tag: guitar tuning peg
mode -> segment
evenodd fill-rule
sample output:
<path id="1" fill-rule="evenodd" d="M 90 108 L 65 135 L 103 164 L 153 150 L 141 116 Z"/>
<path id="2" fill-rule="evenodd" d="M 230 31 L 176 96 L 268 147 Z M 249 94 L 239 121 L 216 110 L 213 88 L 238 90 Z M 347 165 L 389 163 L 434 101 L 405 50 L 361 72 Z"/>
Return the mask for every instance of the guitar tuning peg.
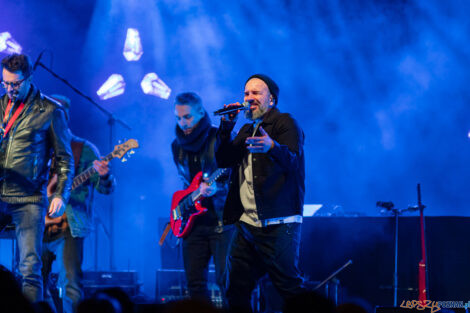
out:
<path id="1" fill-rule="evenodd" d="M 135 152 L 132 148 L 129 152 L 131 155 L 134 154 L 135 154 Z"/>
<path id="2" fill-rule="evenodd" d="M 126 154 L 127 158 L 131 158 L 132 157 L 130 153 L 128 151 Z"/>
<path id="3" fill-rule="evenodd" d="M 123 162 L 127 162 L 127 159 L 126 158 L 122 158 L 121 161 L 121 162 L 125 163 Z"/>

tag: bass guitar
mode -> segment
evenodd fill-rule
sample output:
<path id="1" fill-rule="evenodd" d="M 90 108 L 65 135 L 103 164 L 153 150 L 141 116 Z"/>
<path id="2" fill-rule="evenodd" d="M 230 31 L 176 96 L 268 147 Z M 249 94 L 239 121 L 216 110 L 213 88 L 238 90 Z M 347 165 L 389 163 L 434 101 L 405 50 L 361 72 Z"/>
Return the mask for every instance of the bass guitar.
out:
<path id="1" fill-rule="evenodd" d="M 106 161 L 110 161 L 114 158 L 120 158 L 124 163 L 127 159 L 123 158 L 128 152 L 131 154 L 135 153 L 131 150 L 139 147 L 138 142 L 134 139 L 130 139 L 122 144 L 116 145 L 111 153 L 107 154 L 102 160 Z M 95 167 L 91 166 L 74 177 L 72 184 L 72 190 L 73 190 L 85 183 L 90 177 L 96 173 Z M 47 227 L 51 225 L 58 225 L 63 223 L 66 217 L 64 212 L 64 215 L 55 218 L 51 218 L 46 215 L 45 226 Z M 57 183 L 57 176 L 58 175 L 54 174 L 49 183 L 47 188 L 48 196 L 50 196 L 53 194 L 55 187 Z"/>
<path id="2" fill-rule="evenodd" d="M 200 186 L 203 181 L 203 173 L 199 172 L 193 179 L 189 187 L 184 190 L 176 191 L 173 195 L 171 204 L 170 219 L 170 226 L 173 233 L 176 237 L 181 238 L 187 236 L 191 229 L 197 216 L 204 214 L 207 210 L 206 208 L 202 207 L 201 202 L 204 198 L 200 191 Z M 210 177 L 204 180 L 208 185 L 212 185 L 218 179 L 228 171 L 227 167 L 216 170 Z"/>

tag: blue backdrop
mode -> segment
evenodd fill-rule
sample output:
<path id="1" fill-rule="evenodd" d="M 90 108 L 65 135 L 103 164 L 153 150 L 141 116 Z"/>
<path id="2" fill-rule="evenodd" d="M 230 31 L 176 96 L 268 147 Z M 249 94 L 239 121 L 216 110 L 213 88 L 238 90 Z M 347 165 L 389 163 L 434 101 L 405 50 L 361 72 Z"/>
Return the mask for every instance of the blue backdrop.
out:
<path id="1" fill-rule="evenodd" d="M 214 1 L 91 0 L 75 1 L 0 0 L 0 32 L 9 31 L 33 60 L 46 48 L 42 62 L 96 100 L 96 90 L 113 73 L 121 73 L 127 82 L 124 95 L 98 103 L 132 126 L 132 132 L 116 125 L 113 142 L 123 138 L 137 138 L 141 147 L 127 164 L 112 164 L 119 184 L 115 194 L 114 217 L 110 222 L 109 198 L 99 196 L 96 205 L 97 215 L 102 222 L 98 229 L 98 268 L 109 268 L 109 244 L 115 247 L 114 268 L 138 270 L 146 293 L 152 297 L 159 257 L 157 217 L 168 216 L 171 193 L 181 188 L 171 156 L 170 144 L 173 139 L 175 123 L 173 108 L 174 95 L 184 91 L 196 91 L 201 97 L 209 113 L 225 104 L 242 100 L 244 83 L 251 74 L 261 72 L 270 75 L 280 86 L 279 108 L 295 115 L 306 134 L 306 203 L 320 203 L 329 208 L 339 205 L 346 214 L 377 215 L 376 200 L 392 200 L 399 208 L 416 203 L 416 183 L 421 183 L 427 215 L 467 215 L 470 196 L 468 191 L 470 146 L 469 87 L 470 46 L 468 42 L 470 2 L 464 1 L 310 1 L 306 0 Z M 34 75 L 37 84 L 45 94 L 61 93 L 72 99 L 71 128 L 74 133 L 94 142 L 104 155 L 110 151 L 107 117 L 40 67 Z M 143 94 L 139 83 L 147 72 L 156 72 L 172 90 L 170 98 L 166 100 Z M 138 28 L 141 35 L 144 53 L 138 62 L 127 62 L 121 54 L 128 27 Z M 85 269 L 95 268 L 95 244 L 93 235 L 87 242 Z M 1 242 L 2 263 L 7 263 L 8 244 Z M 114 226 L 114 239 L 109 241 L 106 232 L 112 230 Z"/>

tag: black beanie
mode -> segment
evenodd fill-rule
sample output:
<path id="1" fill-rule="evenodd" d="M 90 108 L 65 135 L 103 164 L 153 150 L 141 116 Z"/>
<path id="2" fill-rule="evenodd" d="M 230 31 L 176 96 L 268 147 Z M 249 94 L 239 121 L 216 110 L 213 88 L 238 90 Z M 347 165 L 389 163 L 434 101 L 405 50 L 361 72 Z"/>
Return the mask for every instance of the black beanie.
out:
<path id="1" fill-rule="evenodd" d="M 261 74 L 255 74 L 251 76 L 250 76 L 245 83 L 245 85 L 250 80 L 254 78 L 257 78 L 265 82 L 270 92 L 273 96 L 274 100 L 274 104 L 277 105 L 278 101 L 279 92 L 279 88 L 277 84 L 269 77 L 267 75 Z"/>

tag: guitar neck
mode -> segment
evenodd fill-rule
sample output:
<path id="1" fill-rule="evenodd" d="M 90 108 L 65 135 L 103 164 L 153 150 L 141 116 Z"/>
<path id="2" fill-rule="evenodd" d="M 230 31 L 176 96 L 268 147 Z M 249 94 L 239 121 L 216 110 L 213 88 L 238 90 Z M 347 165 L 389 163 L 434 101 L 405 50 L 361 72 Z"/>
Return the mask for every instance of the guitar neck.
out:
<path id="1" fill-rule="evenodd" d="M 218 169 L 208 178 L 206 183 L 209 185 L 211 185 L 216 182 L 216 180 L 227 170 L 224 168 L 220 168 L 222 169 Z"/>
<path id="2" fill-rule="evenodd" d="M 78 187 L 84 183 L 92 176 L 96 173 L 95 167 L 91 166 L 78 175 L 73 179 L 72 187 L 72 191 L 73 190 Z M 102 160 L 106 161 L 110 161 L 113 157 L 113 153 L 109 153 L 109 154 L 105 156 Z"/>
<path id="3" fill-rule="evenodd" d="M 221 168 L 219 169 L 218 169 L 213 173 L 209 177 L 205 182 L 209 186 L 216 182 L 219 177 L 224 174 L 227 170 L 226 168 Z M 193 192 L 191 195 L 193 202 L 198 200 L 202 195 L 200 192 L 200 190 L 199 188 L 194 191 Z"/>

